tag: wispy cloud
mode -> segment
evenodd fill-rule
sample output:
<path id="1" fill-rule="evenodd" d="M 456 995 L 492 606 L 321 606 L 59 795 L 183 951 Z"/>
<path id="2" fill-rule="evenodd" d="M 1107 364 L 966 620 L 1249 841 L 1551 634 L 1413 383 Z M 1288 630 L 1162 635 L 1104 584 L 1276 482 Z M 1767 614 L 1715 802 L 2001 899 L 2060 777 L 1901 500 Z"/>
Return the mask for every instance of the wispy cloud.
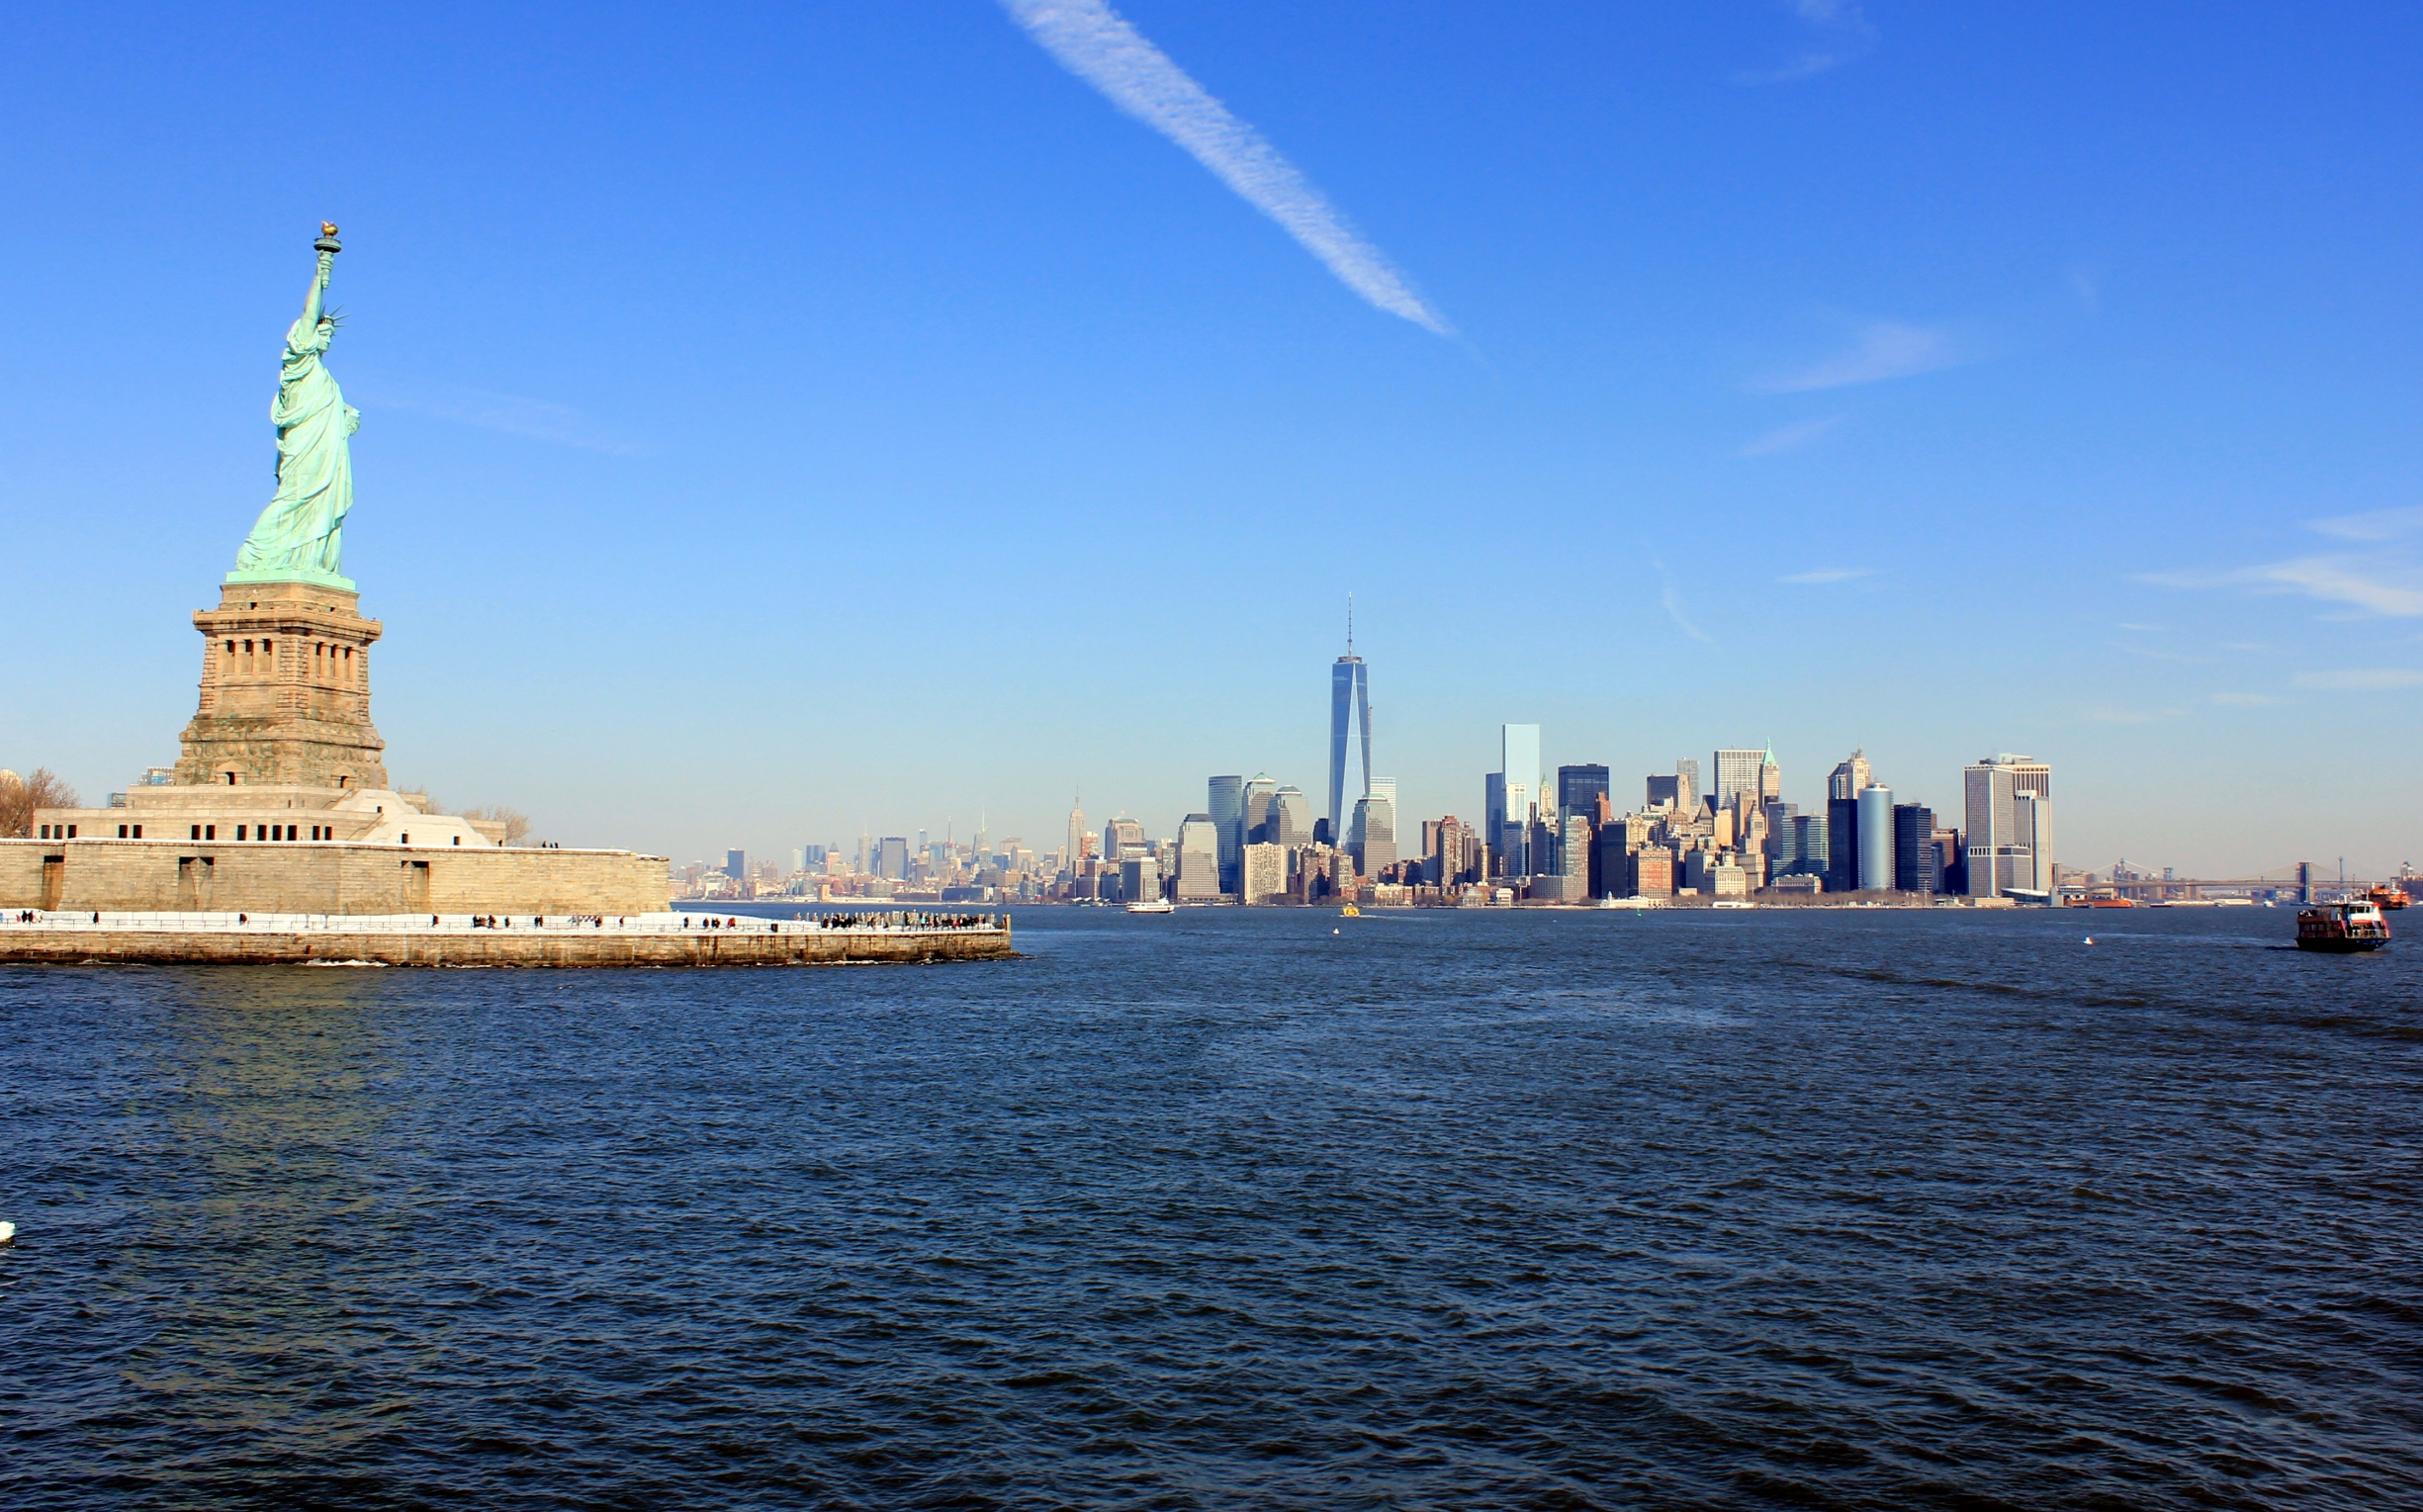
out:
<path id="1" fill-rule="evenodd" d="M 2338 691 L 2378 691 L 2423 687 L 2423 671 L 2385 668 L 2353 668 L 2324 671 L 2300 672 L 2293 677 L 2294 684 L 2304 688 Z"/>
<path id="2" fill-rule="evenodd" d="M 1836 389 L 1916 375 L 1954 366 L 1970 360 L 1944 329 L 1892 321 L 1875 321 L 1861 328 L 1850 351 L 1806 369 L 1772 376 L 1751 386 L 1772 394 Z"/>
<path id="3" fill-rule="evenodd" d="M 2395 564 L 2378 565 L 2342 557 L 2310 557 L 2237 570 L 2213 573 L 2181 572 L 2138 575 L 2138 580 L 2162 586 L 2189 588 L 2210 588 L 2239 585 L 2265 592 L 2295 592 L 2330 602 L 2346 603 L 2376 614 L 2396 617 L 2423 616 L 2423 587 L 2412 581 L 2413 575 Z"/>
<path id="4" fill-rule="evenodd" d="M 1452 332 L 1446 320 L 1424 302 L 1379 249 L 1362 238 L 1323 195 L 1250 125 L 1238 119 L 1103 0 L 1000 0 L 1007 12 L 1064 67 L 1096 88 L 1118 108 L 1176 142 L 1236 193 L 1279 223 L 1347 286 L 1371 304 L 1444 336 Z"/>
<path id="5" fill-rule="evenodd" d="M 2226 707 L 2268 707 L 2277 705 L 2285 701 L 2278 697 L 2269 695 L 2238 692 L 2218 692 L 2211 695 L 2211 703 Z"/>
<path id="6" fill-rule="evenodd" d="M 1693 639 L 1714 647 L 1716 643 L 1690 620 L 1684 611 L 1679 594 L 1663 562 L 1652 560 L 1660 575 L 1662 585 L 1660 602 L 1663 609 L 1676 626 Z"/>
<path id="7" fill-rule="evenodd" d="M 1758 456 L 1797 448 L 1821 437 L 1840 424 L 1844 417 L 1840 414 L 1795 422 L 1778 427 L 1745 444 L 1740 450 L 1743 456 Z"/>
<path id="8" fill-rule="evenodd" d="M 1826 584 L 1842 582 L 1872 576 L 1874 570 L 1828 568 L 1779 577 L 1776 580 L 1781 583 L 1792 584 Z"/>
<path id="9" fill-rule="evenodd" d="M 2339 538 L 2362 542 L 2383 542 L 2423 533 L 2423 506 L 2366 512 L 2307 521 L 2310 528 Z"/>
<path id="10" fill-rule="evenodd" d="M 430 390 L 398 392 L 373 390 L 364 395 L 366 402 L 517 436 L 620 455 L 643 455 L 647 449 L 615 438 L 590 417 L 572 407 L 550 401 L 459 386 L 441 386 Z"/>
<path id="11" fill-rule="evenodd" d="M 1792 59 L 1776 67 L 1763 70 L 1746 70 L 1736 74 L 1736 82 L 1747 85 L 1783 83 L 1811 77 L 1856 58 L 1873 49 L 1878 39 L 1875 29 L 1864 17 L 1856 0 L 1787 0 L 1788 7 L 1812 34 L 1812 44 Z"/>

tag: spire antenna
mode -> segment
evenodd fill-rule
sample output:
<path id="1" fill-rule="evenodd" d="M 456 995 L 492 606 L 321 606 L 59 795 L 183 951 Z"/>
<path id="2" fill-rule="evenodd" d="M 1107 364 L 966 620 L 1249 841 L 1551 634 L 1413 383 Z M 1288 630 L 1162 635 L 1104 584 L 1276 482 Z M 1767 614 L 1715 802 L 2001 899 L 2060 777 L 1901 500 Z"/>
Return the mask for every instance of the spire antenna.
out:
<path id="1" fill-rule="evenodd" d="M 1353 654 L 1353 596 L 1350 591 L 1347 597 L 1347 654 L 1350 658 Z"/>

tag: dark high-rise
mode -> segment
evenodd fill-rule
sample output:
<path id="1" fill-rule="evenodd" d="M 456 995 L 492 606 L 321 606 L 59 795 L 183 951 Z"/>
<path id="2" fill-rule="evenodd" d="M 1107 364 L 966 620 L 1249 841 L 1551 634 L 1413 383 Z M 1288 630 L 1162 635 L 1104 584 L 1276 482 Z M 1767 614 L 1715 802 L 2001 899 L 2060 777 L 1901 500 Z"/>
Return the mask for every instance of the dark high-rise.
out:
<path id="1" fill-rule="evenodd" d="M 1859 889 L 1860 872 L 1858 801 L 1853 797 L 1832 796 L 1828 802 L 1827 822 L 1828 859 L 1825 886 L 1829 893 L 1853 893 Z"/>
<path id="2" fill-rule="evenodd" d="M 1898 804 L 1893 806 L 1894 885 L 1899 892 L 1935 893 L 1943 889 L 1931 808 L 1917 804 Z"/>
<path id="3" fill-rule="evenodd" d="M 1598 798 L 1609 793 L 1609 768 L 1602 764 L 1569 764 L 1558 767 L 1558 810 L 1564 814 L 1577 814 L 1596 820 Z"/>

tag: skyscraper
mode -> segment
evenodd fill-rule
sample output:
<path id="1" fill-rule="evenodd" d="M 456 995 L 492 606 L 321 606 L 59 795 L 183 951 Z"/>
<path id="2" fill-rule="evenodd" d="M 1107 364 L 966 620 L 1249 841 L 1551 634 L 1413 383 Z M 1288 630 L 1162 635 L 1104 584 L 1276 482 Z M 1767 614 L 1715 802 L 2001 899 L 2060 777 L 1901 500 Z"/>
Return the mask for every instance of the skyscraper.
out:
<path id="1" fill-rule="evenodd" d="M 1220 892 L 1236 892 L 1239 855 L 1243 842 L 1243 798 L 1244 778 L 1240 775 L 1217 775 L 1209 779 L 1208 808 L 1216 832 Z"/>
<path id="2" fill-rule="evenodd" d="M 1829 777 L 1829 800 L 1856 800 L 1859 793 L 1871 782 L 1870 766 L 1862 751 L 1855 751 L 1853 755 L 1836 767 Z"/>
<path id="3" fill-rule="evenodd" d="M 1530 875 L 1529 831 L 1543 796 L 1539 725 L 1501 725 L 1501 758 L 1498 772 L 1491 774 L 1484 793 L 1484 840 L 1501 860 L 1500 875 L 1521 876 Z"/>
<path id="4" fill-rule="evenodd" d="M 1219 882 L 1217 827 L 1209 814 L 1195 813 L 1185 817 L 1179 833 L 1177 899 L 1181 901 L 1216 901 L 1222 892 Z"/>
<path id="5" fill-rule="evenodd" d="M 1369 780 L 1367 797 L 1386 799 L 1391 817 L 1397 811 L 1396 779 L 1375 776 Z M 1345 847 L 1359 855 L 1367 838 L 1362 828 L 1361 810 L 1350 818 Z"/>
<path id="6" fill-rule="evenodd" d="M 1265 829 L 1270 819 L 1270 811 L 1277 789 L 1277 783 L 1265 773 L 1259 773 L 1244 784 L 1242 798 L 1243 844 L 1266 843 L 1270 838 Z"/>
<path id="7" fill-rule="evenodd" d="M 1716 806 L 1721 809 L 1733 806 L 1740 797 L 1748 797 L 1756 803 L 1761 797 L 1761 772 L 1767 758 L 1763 750 L 1721 749 L 1714 752 L 1713 766 Z"/>
<path id="8" fill-rule="evenodd" d="M 1073 877 L 1078 873 L 1081 859 L 1085 818 L 1080 801 L 1073 797 L 1067 827 L 1067 835 L 1065 856 L 1065 873 Z"/>
<path id="9" fill-rule="evenodd" d="M 1345 834 L 1345 826 L 1352 803 L 1367 793 L 1371 768 L 1368 672 L 1364 662 L 1353 653 L 1351 596 L 1349 600 L 1347 652 L 1333 665 L 1328 816 L 1330 841 L 1334 844 Z"/>
<path id="10" fill-rule="evenodd" d="M 1358 838 L 1351 847 L 1358 874 L 1371 878 L 1393 864 L 1397 859 L 1394 807 L 1391 797 L 1374 793 L 1358 801 L 1353 819 Z"/>
<path id="11" fill-rule="evenodd" d="M 1893 889 L 1895 882 L 1894 813 L 1893 794 L 1889 787 L 1872 783 L 1860 792 L 1856 805 L 1858 837 L 1858 885 L 1863 890 L 1883 891 Z"/>
<path id="12" fill-rule="evenodd" d="M 746 854 L 744 849 L 728 849 L 724 872 L 727 877 L 737 881 L 745 878 L 747 874 Z"/>
<path id="13" fill-rule="evenodd" d="M 1917 804 L 1898 804 L 1894 809 L 1895 887 L 1902 892 L 1933 894 L 1941 890 L 1938 858 L 1934 839 L 1934 816 L 1930 808 Z"/>
<path id="14" fill-rule="evenodd" d="M 1829 893 L 1855 892 L 1860 886 L 1859 820 L 1858 799 L 1854 796 L 1829 798 L 1827 808 L 1826 837 L 1828 847 L 1825 886 Z"/>
<path id="15" fill-rule="evenodd" d="M 2048 765 L 2026 756 L 2006 754 L 1982 759 L 1964 769 L 1964 814 L 1967 830 L 1965 860 L 1967 890 L 1971 896 L 1998 896 L 2007 893 L 2049 894 L 2054 886 Z"/>
<path id="16" fill-rule="evenodd" d="M 1759 794 L 1761 802 L 1772 802 L 1780 799 L 1781 786 L 1779 765 L 1774 757 L 1770 743 L 1765 750 L 1759 775 Z"/>
<path id="17" fill-rule="evenodd" d="M 1698 813 L 1705 800 L 1700 784 L 1700 765 L 1694 758 L 1682 757 L 1676 761 L 1677 786 L 1680 794 L 1679 808 L 1686 814 Z"/>
<path id="18" fill-rule="evenodd" d="M 1597 811 L 1597 799 L 1609 792 L 1609 770 L 1604 764 L 1568 764 L 1559 766 L 1557 774 L 1557 803 L 1560 814 L 1578 814 L 1595 820 Z"/>
<path id="19" fill-rule="evenodd" d="M 1140 823 L 1122 815 L 1106 824 L 1102 838 L 1102 858 L 1107 862 L 1122 862 L 1135 851 L 1147 849 L 1145 833 Z"/>
<path id="20" fill-rule="evenodd" d="M 1312 818 L 1307 797 L 1297 787 L 1288 784 L 1277 789 L 1271 802 L 1268 841 L 1292 848 L 1309 845 L 1312 832 Z"/>

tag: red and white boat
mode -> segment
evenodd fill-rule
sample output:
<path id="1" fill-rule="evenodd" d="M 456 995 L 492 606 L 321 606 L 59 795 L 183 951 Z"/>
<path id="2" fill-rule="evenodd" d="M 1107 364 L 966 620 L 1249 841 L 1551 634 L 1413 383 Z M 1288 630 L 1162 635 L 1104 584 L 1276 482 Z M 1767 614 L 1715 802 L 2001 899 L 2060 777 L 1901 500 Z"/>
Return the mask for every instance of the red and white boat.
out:
<path id="1" fill-rule="evenodd" d="M 2379 907 L 2369 899 L 2304 908 L 2298 914 L 2296 945 L 2299 949 L 2339 953 L 2377 950 L 2390 942 L 2390 932 Z"/>

